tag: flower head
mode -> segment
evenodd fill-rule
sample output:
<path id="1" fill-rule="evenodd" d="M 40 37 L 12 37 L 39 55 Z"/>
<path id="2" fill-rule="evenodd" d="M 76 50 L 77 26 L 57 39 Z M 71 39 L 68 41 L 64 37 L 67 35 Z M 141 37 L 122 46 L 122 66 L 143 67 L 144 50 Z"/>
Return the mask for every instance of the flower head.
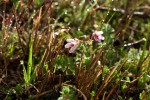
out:
<path id="1" fill-rule="evenodd" d="M 105 39 L 103 35 L 102 36 L 103 32 L 104 31 L 95 31 L 93 34 L 93 36 L 95 40 L 95 41 L 102 42 L 100 41 Z"/>
<path id="2" fill-rule="evenodd" d="M 69 53 L 73 53 L 76 49 L 78 45 L 80 42 L 77 38 L 73 39 L 68 39 L 66 40 L 67 44 L 66 43 L 65 48 L 70 48 Z"/>

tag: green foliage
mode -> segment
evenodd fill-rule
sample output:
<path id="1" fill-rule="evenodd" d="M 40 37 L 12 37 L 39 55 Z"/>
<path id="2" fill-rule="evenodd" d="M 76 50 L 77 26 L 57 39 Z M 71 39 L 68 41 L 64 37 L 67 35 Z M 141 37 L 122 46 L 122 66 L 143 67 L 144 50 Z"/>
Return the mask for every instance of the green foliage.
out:
<path id="1" fill-rule="evenodd" d="M 63 86 L 61 92 L 60 90 L 61 96 L 56 100 L 68 100 L 66 99 L 71 100 L 75 100 L 75 91 L 73 90 L 68 86 Z"/>
<path id="2" fill-rule="evenodd" d="M 26 90 L 28 90 L 32 81 L 35 81 L 36 77 L 35 75 L 36 69 L 35 67 L 33 70 L 33 50 L 32 52 L 33 48 L 33 41 L 31 36 L 29 51 L 29 55 L 27 69 L 25 68 L 24 63 L 22 60 L 21 63 L 23 66 L 23 73 L 24 77 L 25 85 Z"/>
<path id="3" fill-rule="evenodd" d="M 58 71 L 56 70 L 68 71 L 65 73 L 70 74 L 75 74 L 74 65 L 74 58 L 70 57 L 67 57 L 67 58 L 64 56 L 58 56 L 56 60 L 56 63 L 54 72 Z M 68 68 L 68 66 L 69 66 L 69 67 Z"/>
<path id="4" fill-rule="evenodd" d="M 20 95 L 21 97 L 24 92 L 24 90 L 20 84 L 18 84 L 13 88 L 12 88 L 7 91 L 8 95 L 6 99 L 9 100 L 10 100 L 15 97 L 14 96 L 15 94 L 17 99 L 18 97 L 19 99 Z"/>

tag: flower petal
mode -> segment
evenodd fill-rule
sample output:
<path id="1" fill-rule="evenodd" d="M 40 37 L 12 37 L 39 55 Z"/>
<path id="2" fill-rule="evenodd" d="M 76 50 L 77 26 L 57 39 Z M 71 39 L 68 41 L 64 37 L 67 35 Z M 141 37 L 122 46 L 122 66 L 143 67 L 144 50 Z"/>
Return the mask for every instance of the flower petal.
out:
<path id="1" fill-rule="evenodd" d="M 72 43 L 67 43 L 65 46 L 65 48 L 69 48 L 72 47 Z"/>
<path id="2" fill-rule="evenodd" d="M 70 48 L 69 53 L 72 53 L 76 50 L 77 46 L 78 45 L 74 45 L 74 46 Z"/>
<path id="3" fill-rule="evenodd" d="M 95 41 L 102 42 L 100 41 L 105 39 L 103 35 L 102 37 L 103 31 L 95 31 L 93 34 L 93 36 L 95 40 Z"/>
<path id="4" fill-rule="evenodd" d="M 99 38 L 100 40 L 104 40 L 105 39 L 104 36 L 100 35 Z"/>
<path id="5" fill-rule="evenodd" d="M 95 34 L 94 33 L 94 37 L 95 41 L 99 41 L 99 36 Z"/>
<path id="6" fill-rule="evenodd" d="M 69 53 L 73 53 L 77 47 L 80 42 L 81 41 L 76 38 L 72 39 L 68 39 L 66 40 L 67 44 L 66 43 L 65 48 L 70 48 Z"/>

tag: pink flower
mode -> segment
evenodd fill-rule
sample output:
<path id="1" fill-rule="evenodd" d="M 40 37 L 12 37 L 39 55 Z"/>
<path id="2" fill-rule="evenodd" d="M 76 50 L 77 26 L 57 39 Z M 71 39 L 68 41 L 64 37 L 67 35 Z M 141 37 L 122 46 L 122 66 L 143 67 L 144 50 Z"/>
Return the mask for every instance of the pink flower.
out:
<path id="1" fill-rule="evenodd" d="M 105 39 L 103 35 L 102 37 L 103 31 L 95 31 L 93 34 L 93 36 L 95 40 L 95 41 L 102 42 L 100 41 Z"/>
<path id="2" fill-rule="evenodd" d="M 73 53 L 76 49 L 78 45 L 80 42 L 79 40 L 75 38 L 76 39 L 68 39 L 66 40 L 67 44 L 66 43 L 65 48 L 70 48 L 69 53 Z"/>

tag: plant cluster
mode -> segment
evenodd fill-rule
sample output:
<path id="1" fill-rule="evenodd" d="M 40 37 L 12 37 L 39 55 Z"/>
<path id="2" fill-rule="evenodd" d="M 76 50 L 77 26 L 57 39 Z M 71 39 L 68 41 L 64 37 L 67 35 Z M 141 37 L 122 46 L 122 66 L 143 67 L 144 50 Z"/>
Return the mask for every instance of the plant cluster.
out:
<path id="1" fill-rule="evenodd" d="M 134 4 L 134 0 L 129 3 L 129 0 L 120 1 L 116 0 L 73 0 L 1 0 L 0 3 L 0 99 L 28 99 L 35 100 L 33 99 L 54 100 L 107 100 L 150 100 L 150 53 L 149 44 L 150 20 L 142 17 L 143 16 L 150 16 L 149 12 L 147 10 L 147 1 L 142 0 L 138 1 Z M 138 15 L 137 11 L 141 11 L 143 15 Z"/>

